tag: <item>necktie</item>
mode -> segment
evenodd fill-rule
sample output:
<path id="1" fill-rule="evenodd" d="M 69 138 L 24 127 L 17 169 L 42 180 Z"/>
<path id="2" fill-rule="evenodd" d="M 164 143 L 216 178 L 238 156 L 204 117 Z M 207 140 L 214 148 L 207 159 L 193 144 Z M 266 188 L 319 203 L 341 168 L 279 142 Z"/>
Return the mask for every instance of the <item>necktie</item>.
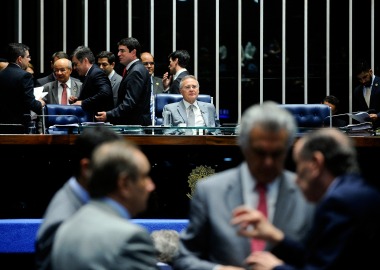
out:
<path id="1" fill-rule="evenodd" d="M 125 76 L 126 76 L 128 72 L 126 66 L 123 71 L 122 77 L 125 78 Z"/>
<path id="2" fill-rule="evenodd" d="M 257 183 L 256 188 L 257 193 L 258 191 L 259 196 L 259 200 L 257 210 L 258 210 L 264 214 L 267 218 L 267 207 L 266 192 L 266 188 L 265 184 L 259 183 Z M 252 251 L 260 251 L 264 250 L 265 246 L 265 241 L 253 238 L 251 243 L 251 247 Z"/>
<path id="3" fill-rule="evenodd" d="M 195 125 L 195 116 L 193 108 L 194 108 L 194 105 L 190 105 L 189 108 L 188 117 L 188 121 L 187 126 L 190 127 L 194 127 Z"/>
<path id="4" fill-rule="evenodd" d="M 61 105 L 67 105 L 67 85 L 64 83 L 61 84 L 63 90 L 62 91 L 61 101 Z"/>
<path id="5" fill-rule="evenodd" d="M 366 90 L 365 97 L 365 101 L 366 101 L 368 108 L 370 105 L 370 99 L 371 91 L 371 87 L 367 87 L 365 88 Z"/>
<path id="6" fill-rule="evenodd" d="M 150 104 L 150 108 L 151 118 L 152 126 L 156 125 L 155 124 L 155 119 L 154 98 L 153 83 L 153 79 L 151 76 L 151 89 Z"/>

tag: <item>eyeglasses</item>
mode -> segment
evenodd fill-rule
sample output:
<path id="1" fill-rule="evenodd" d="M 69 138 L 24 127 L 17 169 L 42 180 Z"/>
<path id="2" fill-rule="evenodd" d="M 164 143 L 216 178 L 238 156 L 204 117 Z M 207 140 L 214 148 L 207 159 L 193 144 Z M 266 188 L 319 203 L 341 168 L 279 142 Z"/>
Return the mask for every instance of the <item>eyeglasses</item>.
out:
<path id="1" fill-rule="evenodd" d="M 198 87 L 198 85 L 187 85 L 182 87 L 184 88 L 182 89 L 188 90 L 193 89 L 197 89 Z"/>
<path id="2" fill-rule="evenodd" d="M 143 65 L 147 66 L 148 65 L 155 65 L 155 62 L 143 62 L 142 61 Z"/>

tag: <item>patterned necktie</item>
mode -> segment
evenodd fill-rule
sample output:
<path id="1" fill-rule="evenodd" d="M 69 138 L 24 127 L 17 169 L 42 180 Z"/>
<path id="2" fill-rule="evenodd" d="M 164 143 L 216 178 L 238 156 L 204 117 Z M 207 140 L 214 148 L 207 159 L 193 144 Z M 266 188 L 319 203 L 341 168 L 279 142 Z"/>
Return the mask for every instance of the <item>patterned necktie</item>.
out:
<path id="1" fill-rule="evenodd" d="M 257 183 L 256 188 L 257 193 L 258 191 L 259 196 L 259 200 L 257 208 L 266 218 L 268 216 L 267 211 L 267 205 L 266 192 L 266 188 L 265 184 L 259 183 Z M 251 247 L 252 251 L 261 251 L 265 249 L 265 241 L 258 239 L 253 238 L 251 243 Z"/>
<path id="2" fill-rule="evenodd" d="M 193 108 L 194 108 L 194 105 L 190 105 L 189 107 L 188 118 L 187 126 L 190 127 L 194 127 L 195 125 L 195 116 Z"/>
<path id="3" fill-rule="evenodd" d="M 64 83 L 61 84 L 63 90 L 62 91 L 61 101 L 61 105 L 67 105 L 67 85 Z"/>
<path id="4" fill-rule="evenodd" d="M 155 110 L 154 106 L 155 106 L 154 102 L 154 98 L 153 83 L 153 79 L 151 75 L 151 87 L 150 104 L 150 108 L 151 118 L 152 126 L 156 125 L 155 124 Z"/>

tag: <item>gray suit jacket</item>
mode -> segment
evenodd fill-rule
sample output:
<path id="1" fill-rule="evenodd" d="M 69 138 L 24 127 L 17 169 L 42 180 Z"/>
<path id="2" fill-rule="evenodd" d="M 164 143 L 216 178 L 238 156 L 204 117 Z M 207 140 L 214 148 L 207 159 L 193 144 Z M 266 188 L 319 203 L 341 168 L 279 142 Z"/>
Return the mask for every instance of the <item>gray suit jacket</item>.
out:
<path id="1" fill-rule="evenodd" d="M 162 78 L 157 77 L 153 76 L 152 75 L 153 89 L 153 94 L 163 93 L 164 92 L 164 88 L 162 82 Z"/>
<path id="2" fill-rule="evenodd" d="M 62 224 L 57 231 L 53 246 L 52 255 L 52 268 L 58 270 L 63 269 L 78 270 L 87 269 L 104 269 L 145 270 L 151 270 L 156 269 L 155 249 L 149 234 L 144 228 L 137 225 L 128 220 L 121 217 L 113 207 L 101 200 L 93 200 L 83 206 L 69 219 Z"/>
<path id="3" fill-rule="evenodd" d="M 67 181 L 62 188 L 58 190 L 50 202 L 45 213 L 43 217 L 43 221 L 38 230 L 35 245 L 36 253 L 36 269 L 42 270 L 43 269 L 51 269 L 51 251 L 55 234 L 57 229 L 61 223 L 70 217 L 84 204 L 70 186 Z"/>
<path id="4" fill-rule="evenodd" d="M 121 76 L 115 72 L 113 76 L 112 76 L 110 80 L 112 88 L 113 93 L 113 97 L 115 108 L 117 104 L 118 95 L 118 91 L 120 84 L 122 80 L 122 76 Z"/>
<path id="5" fill-rule="evenodd" d="M 242 172 L 248 168 L 245 161 L 242 165 L 214 175 L 197 183 L 195 192 L 191 202 L 188 227 L 181 235 L 181 242 L 179 255 L 174 262 L 175 269 L 211 270 L 218 264 L 245 267 L 244 261 L 251 252 L 250 239 L 237 235 L 237 228 L 230 224 L 233 209 L 244 204 L 242 190 Z M 295 174 L 285 170 L 280 179 L 278 196 L 272 223 L 294 239 L 302 240 L 311 226 L 314 206 L 307 203 L 295 183 Z"/>
<path id="6" fill-rule="evenodd" d="M 48 94 L 42 99 L 48 104 L 59 104 L 58 89 L 59 83 L 57 80 L 52 82 L 46 83 L 43 87 L 43 92 L 48 92 Z M 72 77 L 70 77 L 71 81 L 71 94 L 72 96 L 79 97 L 82 84 L 80 81 Z"/>

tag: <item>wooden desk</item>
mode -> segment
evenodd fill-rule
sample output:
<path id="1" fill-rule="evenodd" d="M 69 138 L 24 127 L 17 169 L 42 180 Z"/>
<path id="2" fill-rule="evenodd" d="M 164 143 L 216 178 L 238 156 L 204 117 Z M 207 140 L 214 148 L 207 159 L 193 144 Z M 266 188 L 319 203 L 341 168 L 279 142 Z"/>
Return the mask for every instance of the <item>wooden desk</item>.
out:
<path id="1" fill-rule="evenodd" d="M 151 176 L 156 185 L 156 189 L 151 195 L 148 211 L 141 217 L 152 218 L 187 218 L 188 208 L 192 190 L 191 182 L 205 176 L 210 173 L 216 173 L 236 166 L 242 162 L 243 157 L 236 141 L 237 137 L 228 135 L 218 136 L 182 136 L 148 135 L 121 135 L 126 139 L 130 140 L 138 144 L 151 163 Z M 72 174 L 73 158 L 75 154 L 74 142 L 78 135 L 0 135 L 0 169 L 3 174 L 0 184 L 0 218 L 41 218 L 49 201 L 53 195 Z M 376 176 L 378 172 L 376 166 L 369 166 L 378 157 L 380 148 L 380 137 L 354 137 L 358 152 L 360 165 L 364 175 L 371 180 L 379 182 Z M 294 164 L 289 155 L 285 165 L 289 170 L 294 170 Z"/>

